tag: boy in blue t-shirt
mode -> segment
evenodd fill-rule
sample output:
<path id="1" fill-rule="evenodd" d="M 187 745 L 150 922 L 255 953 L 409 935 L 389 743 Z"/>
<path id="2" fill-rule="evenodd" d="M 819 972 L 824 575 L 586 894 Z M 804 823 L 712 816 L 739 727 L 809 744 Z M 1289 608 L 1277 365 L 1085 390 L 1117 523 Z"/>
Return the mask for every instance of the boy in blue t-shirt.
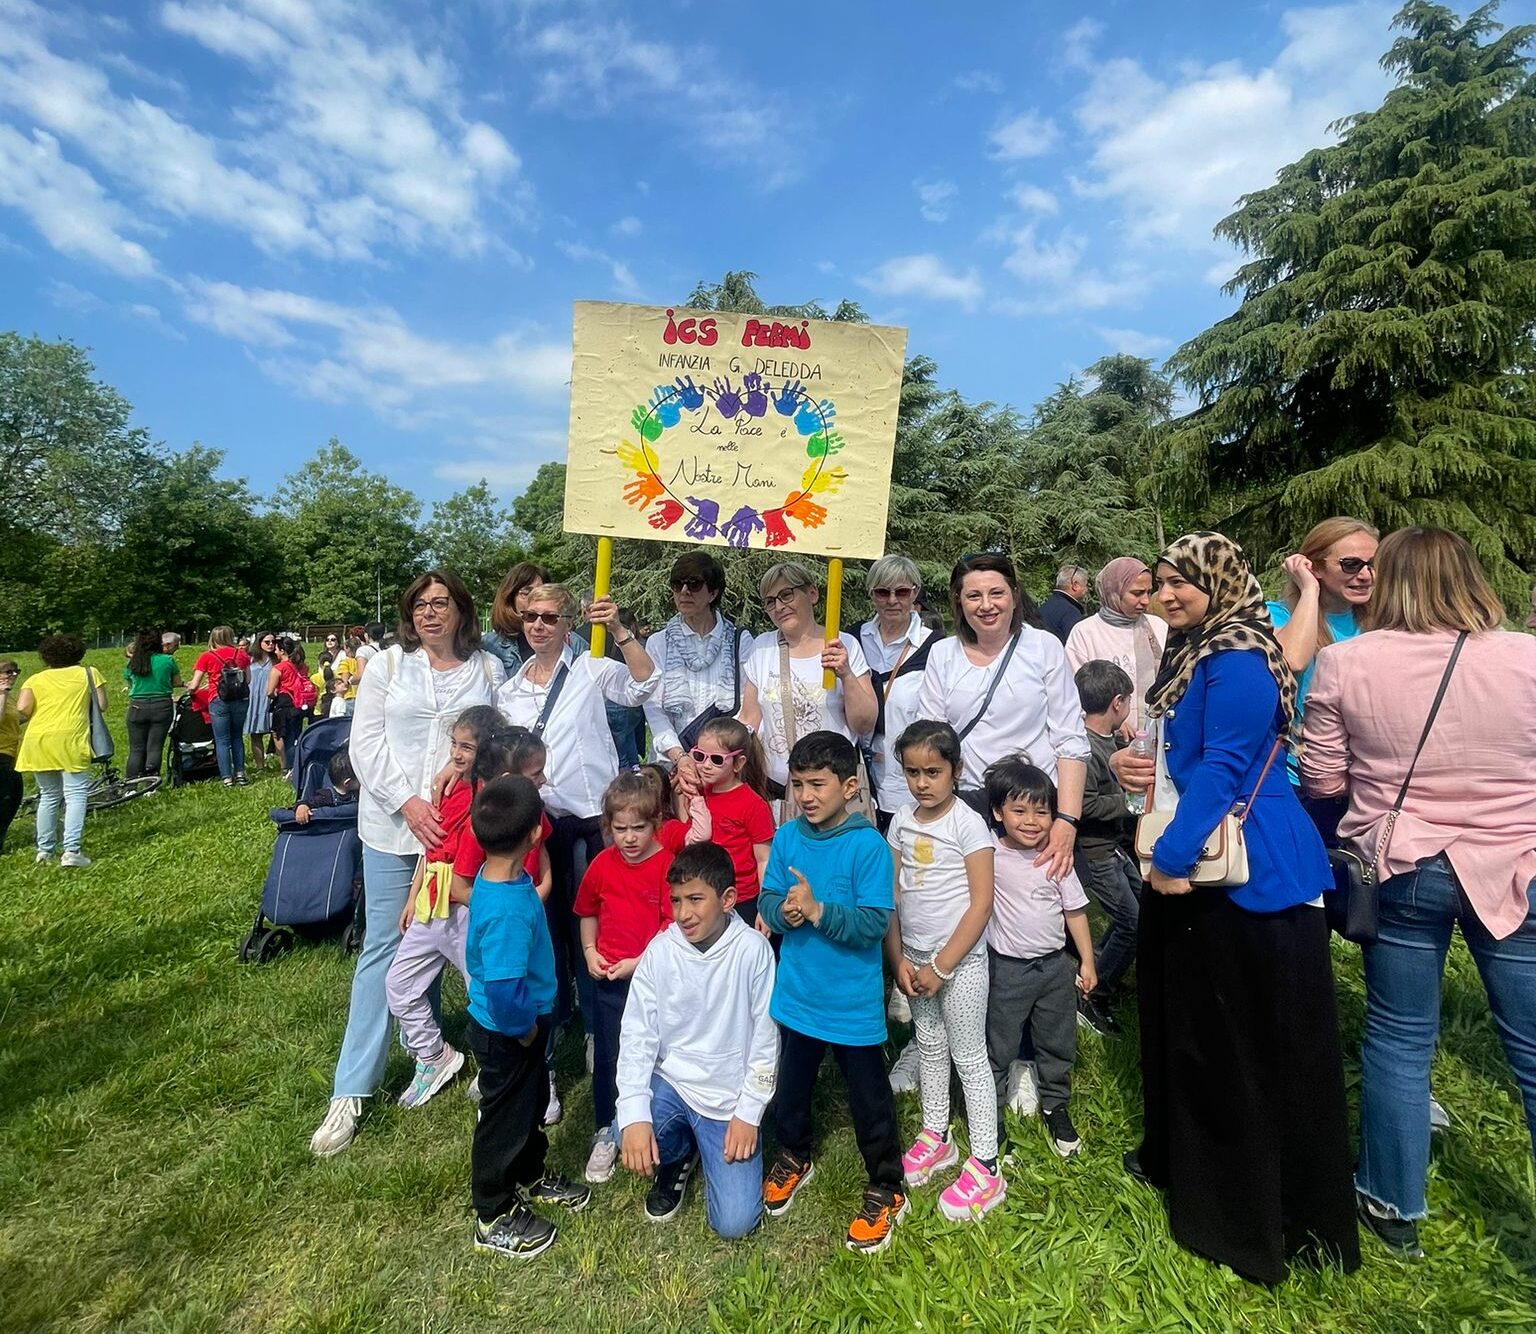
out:
<path id="1" fill-rule="evenodd" d="M 466 952 L 469 1008 L 468 1041 L 480 1068 L 480 1112 L 471 1147 L 472 1192 L 477 1218 L 474 1246 L 512 1258 L 531 1258 L 549 1248 L 558 1233 L 554 1225 L 532 1211 L 530 1200 L 581 1210 L 590 1200 L 591 1190 L 544 1170 L 548 1144 L 541 1125 L 549 1089 L 545 1050 L 555 995 L 554 955 L 543 906 L 522 864 L 535 842 L 543 809 L 536 787 L 524 777 L 504 776 L 486 783 L 476 795 L 470 816 L 473 833 L 486 854 L 470 898 Z"/>
<path id="2" fill-rule="evenodd" d="M 811 1106 L 817 1071 L 829 1046 L 846 1081 L 855 1135 L 870 1178 L 860 1211 L 849 1227 L 846 1245 L 867 1254 L 886 1248 L 896 1222 L 907 1208 L 895 1111 L 884 1063 L 885 1024 L 882 943 L 894 902 L 894 867 L 888 844 L 867 819 L 846 809 L 859 787 L 856 747 L 838 732 L 818 731 L 799 738 L 788 757 L 790 784 L 802 814 L 776 831 L 758 903 L 761 920 L 784 937 L 769 1012 L 782 1028 L 774 1117 L 780 1150 L 764 1181 L 764 1210 L 771 1216 L 783 1215 L 814 1170 Z"/>

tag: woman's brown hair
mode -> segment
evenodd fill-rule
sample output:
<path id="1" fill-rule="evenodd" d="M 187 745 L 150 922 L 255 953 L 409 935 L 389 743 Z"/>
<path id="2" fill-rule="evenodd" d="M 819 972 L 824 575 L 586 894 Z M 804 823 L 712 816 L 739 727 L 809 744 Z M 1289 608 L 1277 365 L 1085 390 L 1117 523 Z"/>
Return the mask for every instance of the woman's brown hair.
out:
<path id="1" fill-rule="evenodd" d="M 1394 629 L 1419 634 L 1447 631 L 1475 633 L 1501 628 L 1505 619 L 1504 606 L 1492 588 L 1471 545 L 1458 534 L 1440 528 L 1417 526 L 1398 530 L 1382 540 L 1375 557 L 1373 594 L 1361 613 L 1362 630 Z"/>
<path id="2" fill-rule="evenodd" d="M 545 568 L 533 562 L 523 561 L 514 565 L 509 571 L 495 593 L 490 612 L 491 627 L 503 636 L 512 636 L 521 632 L 521 622 L 516 611 L 516 599 L 518 594 L 534 582 L 551 583 L 551 576 Z"/>
<path id="3" fill-rule="evenodd" d="M 235 640 L 233 628 L 226 625 L 214 626 L 210 633 L 209 643 L 211 648 L 234 647 Z"/>
<path id="4" fill-rule="evenodd" d="M 447 592 L 459 611 L 458 623 L 455 630 L 453 648 L 456 657 L 462 660 L 481 647 L 481 631 L 473 600 L 462 581 L 450 572 L 433 569 L 422 574 L 410 584 L 400 598 L 397 637 L 403 649 L 408 652 L 420 648 L 421 642 L 414 628 L 412 610 L 416 602 L 432 584 L 440 584 Z"/>
<path id="5" fill-rule="evenodd" d="M 964 578 L 972 572 L 988 572 L 1000 574 L 1010 588 L 1015 604 L 1010 625 L 1010 633 L 1017 633 L 1026 621 L 1034 625 L 1039 617 L 1033 601 L 1019 586 L 1014 565 L 1009 558 L 1001 553 L 983 552 L 962 558 L 952 569 L 949 586 L 950 598 L 956 633 L 966 643 L 977 643 L 977 635 L 963 613 L 961 595 Z"/>

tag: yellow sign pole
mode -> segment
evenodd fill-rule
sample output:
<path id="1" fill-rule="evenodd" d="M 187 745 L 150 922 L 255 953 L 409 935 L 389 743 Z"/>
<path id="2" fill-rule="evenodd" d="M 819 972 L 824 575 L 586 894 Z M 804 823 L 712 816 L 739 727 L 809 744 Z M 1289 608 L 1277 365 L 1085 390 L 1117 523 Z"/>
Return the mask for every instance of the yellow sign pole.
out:
<path id="1" fill-rule="evenodd" d="M 597 546 L 596 565 L 593 591 L 595 600 L 606 597 L 610 590 L 613 547 L 613 540 L 608 537 L 599 537 Z M 591 653 L 594 658 L 605 657 L 606 631 L 602 624 L 594 624 L 591 628 Z"/>
<path id="2" fill-rule="evenodd" d="M 825 625 L 826 645 L 837 643 L 840 627 L 843 563 L 840 558 L 830 558 L 828 562 L 827 591 L 825 610 Z M 823 689 L 832 692 L 838 681 L 832 670 L 824 670 Z"/>

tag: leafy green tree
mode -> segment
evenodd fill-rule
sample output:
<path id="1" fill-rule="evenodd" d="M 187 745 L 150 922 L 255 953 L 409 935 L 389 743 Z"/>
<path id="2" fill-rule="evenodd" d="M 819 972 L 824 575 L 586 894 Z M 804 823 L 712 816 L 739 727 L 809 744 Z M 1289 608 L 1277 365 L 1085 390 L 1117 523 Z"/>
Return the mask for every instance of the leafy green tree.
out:
<path id="1" fill-rule="evenodd" d="M 756 291 L 757 274 L 745 270 L 727 272 L 720 283 L 699 282 L 685 303 L 691 309 L 712 310 L 753 315 L 765 315 L 781 319 L 809 319 L 864 323 L 869 318 L 857 302 L 843 299 L 830 314 L 818 300 L 794 305 L 768 305 Z"/>
<path id="2" fill-rule="evenodd" d="M 291 617 L 304 620 L 337 621 L 371 618 L 379 602 L 387 610 L 403 588 L 421 569 L 427 545 L 419 526 L 420 502 L 413 494 L 365 468 L 350 450 L 333 437 L 314 457 L 284 480 L 272 497 L 284 567 L 292 579 L 293 603 L 287 610 Z"/>
<path id="3" fill-rule="evenodd" d="M 509 567 L 524 556 L 521 546 L 513 540 L 511 516 L 498 502 L 484 479 L 434 504 L 424 531 L 432 562 L 436 567 L 455 572 L 465 583 L 479 606 L 486 605 Z"/>
<path id="4" fill-rule="evenodd" d="M 1333 512 L 1360 515 L 1387 529 L 1413 522 L 1436 523 L 1467 534 L 1511 604 L 1523 597 L 1536 553 L 1536 415 L 1531 375 L 1536 304 L 1536 90 L 1526 52 L 1536 27 L 1500 28 L 1488 3 L 1463 20 L 1445 6 L 1411 0 L 1393 20 L 1400 33 L 1381 63 L 1399 79 L 1379 109 L 1343 120 L 1341 140 L 1282 169 L 1274 185 L 1246 197 L 1216 231 L 1250 255 L 1228 287 L 1243 298 L 1239 310 L 1179 348 L 1167 367 L 1199 392 L 1199 407 L 1171 429 L 1159 461 L 1157 485 L 1179 523 L 1203 520 L 1244 541 L 1260 560 L 1276 558 L 1313 522 Z"/>

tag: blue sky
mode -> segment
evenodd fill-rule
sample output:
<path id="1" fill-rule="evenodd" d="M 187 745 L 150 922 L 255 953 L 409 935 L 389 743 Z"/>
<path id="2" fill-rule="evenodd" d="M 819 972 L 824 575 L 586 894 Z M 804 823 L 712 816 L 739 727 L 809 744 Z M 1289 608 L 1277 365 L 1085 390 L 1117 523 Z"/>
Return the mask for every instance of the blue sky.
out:
<path id="1" fill-rule="evenodd" d="M 1099 4 L 632 4 L 547 0 L 372 0 L 187 0 L 95 6 L 0 0 L 0 326 L 89 345 L 100 374 L 136 406 L 138 423 L 176 449 L 196 440 L 227 451 L 227 469 L 265 493 L 331 435 L 429 501 L 483 476 L 510 499 L 544 460 L 563 457 L 571 301 L 602 298 L 669 304 L 730 268 L 754 269 L 767 300 L 859 299 L 875 320 L 909 327 L 909 350 L 936 358 L 943 384 L 1026 410 L 1061 380 L 1111 350 L 1160 357 L 1231 307 L 1219 290 L 1235 259 L 1210 233 L 1236 197 L 1324 138 L 1330 120 L 1380 103 L 1392 5 L 1287 6 L 1162 0 Z M 1525 2 L 1505 6 L 1508 24 L 1533 17 Z"/>

